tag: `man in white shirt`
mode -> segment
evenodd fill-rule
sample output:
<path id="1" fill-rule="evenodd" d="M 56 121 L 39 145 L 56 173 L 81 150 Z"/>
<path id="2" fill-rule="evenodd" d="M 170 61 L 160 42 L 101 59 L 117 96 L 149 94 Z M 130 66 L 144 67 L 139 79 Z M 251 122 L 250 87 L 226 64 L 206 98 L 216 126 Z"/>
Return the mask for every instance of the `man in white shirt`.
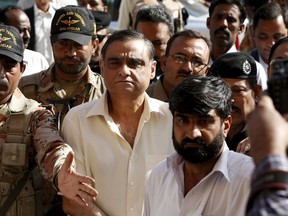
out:
<path id="1" fill-rule="evenodd" d="M 268 66 L 268 59 L 271 48 L 278 40 L 282 38 L 287 36 L 287 28 L 285 24 L 285 19 L 283 14 L 282 9 L 279 4 L 273 2 L 265 4 L 257 10 L 254 16 L 253 21 L 253 38 L 257 49 L 252 50 L 251 54 L 257 62 L 258 62 L 262 65 L 266 73 Z"/>
<path id="2" fill-rule="evenodd" d="M 151 80 L 155 77 L 156 63 L 153 59 L 154 53 L 154 48 L 151 42 L 140 33 L 130 30 L 123 30 L 113 34 L 108 38 L 101 51 L 102 57 L 100 61 L 101 71 L 107 90 L 100 98 L 86 103 L 70 110 L 63 121 L 62 130 L 63 138 L 74 148 L 77 170 L 81 173 L 85 173 L 95 179 L 95 188 L 98 192 L 96 202 L 86 208 L 82 208 L 69 200 L 64 200 L 64 209 L 69 215 L 97 215 L 99 206 L 108 216 L 122 216 L 126 215 L 135 216 L 141 215 L 146 181 L 153 166 L 165 158 L 174 151 L 171 138 L 172 130 L 172 116 L 168 108 L 168 104 L 158 100 L 150 98 L 145 92 Z"/>
<path id="3" fill-rule="evenodd" d="M 58 8 L 63 7 L 67 5 L 78 5 L 77 0 L 52 0 L 53 5 L 58 9 Z M 35 2 L 35 0 L 20 0 L 17 2 L 17 6 L 18 6 L 24 10 L 29 8 L 32 7 Z"/>
<path id="4" fill-rule="evenodd" d="M 232 99 L 230 89 L 221 78 L 204 76 L 197 76 L 191 75 L 176 87 L 172 92 L 169 99 L 169 107 L 173 117 L 173 142 L 176 152 L 171 155 L 164 161 L 159 164 L 153 169 L 147 184 L 146 189 L 144 208 L 144 216 L 164 215 L 168 216 L 183 215 L 187 216 L 212 215 L 230 216 L 233 215 L 244 215 L 246 203 L 249 193 L 250 175 L 254 167 L 253 162 L 248 156 L 230 151 L 225 142 L 225 138 L 229 130 L 232 121 L 231 114 Z"/>
<path id="5" fill-rule="evenodd" d="M 222 55 L 226 53 L 230 53 L 238 51 L 235 45 L 236 38 L 243 32 L 244 28 L 244 22 L 246 18 L 246 14 L 244 6 L 242 2 L 238 0 L 216 0 L 211 3 L 209 10 L 209 16 L 207 19 L 207 25 L 210 34 L 210 38 L 212 45 L 209 64 L 211 66 L 216 59 Z M 257 63 L 257 83 L 261 85 L 263 90 L 267 90 L 267 75 L 264 69 L 260 64 L 261 63 Z"/>
<path id="6" fill-rule="evenodd" d="M 53 63 L 54 59 L 53 57 L 52 46 L 50 41 L 50 37 L 51 23 L 56 10 L 50 0 L 36 0 L 34 5 L 30 8 L 26 9 L 25 12 L 28 16 L 30 20 L 31 26 L 31 41 L 28 47 L 30 49 L 42 53 L 47 60 L 49 64 L 49 65 Z"/>
<path id="7" fill-rule="evenodd" d="M 27 48 L 30 41 L 30 37 L 31 25 L 28 17 L 24 11 L 20 8 L 16 6 L 8 6 L 6 7 L 1 9 L 0 16 L 0 22 L 4 23 L 4 24 L 13 26 L 17 28 L 18 29 L 23 40 L 24 46 L 25 47 L 23 56 L 23 60 L 25 64 L 25 70 L 21 77 L 26 76 L 35 73 L 39 72 L 48 68 L 50 66 L 49 65 L 46 59 L 41 53 L 28 49 Z"/>
<path id="8" fill-rule="evenodd" d="M 237 36 L 243 32 L 244 28 L 244 22 L 246 18 L 246 14 L 244 6 L 239 0 L 216 0 L 211 3 L 209 10 L 209 16 L 207 19 L 206 24 L 210 34 L 210 38 L 212 45 L 211 52 L 211 56 L 209 66 L 221 55 L 228 52 L 236 52 L 237 50 L 235 43 Z"/>

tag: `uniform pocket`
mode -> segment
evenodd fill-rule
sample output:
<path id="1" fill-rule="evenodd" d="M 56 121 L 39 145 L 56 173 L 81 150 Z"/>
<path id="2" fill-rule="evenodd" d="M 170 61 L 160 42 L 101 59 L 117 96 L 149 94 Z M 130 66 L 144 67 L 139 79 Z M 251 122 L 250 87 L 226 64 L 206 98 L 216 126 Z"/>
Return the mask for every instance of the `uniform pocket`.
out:
<path id="1" fill-rule="evenodd" d="M 3 165 L 16 166 L 23 166 L 25 165 L 26 153 L 27 144 L 17 143 L 5 143 L 3 144 L 2 159 L 2 163 Z"/>

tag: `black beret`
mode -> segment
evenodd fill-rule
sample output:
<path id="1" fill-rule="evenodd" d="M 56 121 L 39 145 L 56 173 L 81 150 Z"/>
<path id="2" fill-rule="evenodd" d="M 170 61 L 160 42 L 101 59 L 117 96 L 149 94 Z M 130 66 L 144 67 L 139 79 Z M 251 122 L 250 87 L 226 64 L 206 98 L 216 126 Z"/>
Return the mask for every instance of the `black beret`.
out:
<path id="1" fill-rule="evenodd" d="M 96 23 L 96 29 L 97 31 L 102 29 L 105 28 L 106 28 L 110 25 L 111 21 L 111 17 L 110 13 L 102 11 L 92 11 L 92 13 L 94 17 L 94 19 Z"/>
<path id="2" fill-rule="evenodd" d="M 253 57 L 248 54 L 241 52 L 234 52 L 232 53 L 227 53 L 222 55 L 213 63 L 209 69 L 208 75 L 216 76 L 224 78 L 229 78 L 248 79 L 255 79 L 257 76 L 257 68 L 256 63 Z"/>

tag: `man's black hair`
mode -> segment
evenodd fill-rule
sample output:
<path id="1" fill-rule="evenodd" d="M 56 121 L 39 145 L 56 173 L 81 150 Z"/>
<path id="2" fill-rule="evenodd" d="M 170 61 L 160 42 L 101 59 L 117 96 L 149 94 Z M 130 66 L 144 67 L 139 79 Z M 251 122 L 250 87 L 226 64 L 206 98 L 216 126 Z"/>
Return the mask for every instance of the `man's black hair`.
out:
<path id="1" fill-rule="evenodd" d="M 232 94 L 230 89 L 226 83 L 223 79 L 219 77 L 207 76 L 200 76 L 192 75 L 188 77 L 178 85 L 175 88 L 172 92 L 169 99 L 169 108 L 173 116 L 176 111 L 180 113 L 194 114 L 199 115 L 207 114 L 209 111 L 214 109 L 223 122 L 231 113 L 232 109 Z"/>

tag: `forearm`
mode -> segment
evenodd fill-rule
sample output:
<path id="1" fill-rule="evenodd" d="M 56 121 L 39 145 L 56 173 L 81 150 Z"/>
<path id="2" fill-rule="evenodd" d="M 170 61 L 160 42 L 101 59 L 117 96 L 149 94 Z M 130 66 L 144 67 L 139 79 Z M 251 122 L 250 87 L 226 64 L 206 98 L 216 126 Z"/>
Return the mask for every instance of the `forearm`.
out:
<path id="1" fill-rule="evenodd" d="M 36 161 L 44 177 L 49 180 L 52 181 L 58 172 L 62 165 L 68 153 L 73 150 L 70 146 L 66 144 L 60 135 L 54 121 L 53 115 L 50 111 L 43 109 L 39 108 L 35 113 L 33 117 L 33 121 L 31 125 L 31 128 L 33 135 L 34 140 L 33 141 L 34 148 L 36 149 Z"/>
<path id="2" fill-rule="evenodd" d="M 257 215 L 266 213 L 268 215 L 283 215 L 287 214 L 288 210 L 288 164 L 286 156 L 284 158 L 278 155 L 269 155 L 266 159 L 261 161 L 257 166 L 254 172 L 251 185 L 251 194 L 248 203 L 247 214 L 252 216 Z"/>

